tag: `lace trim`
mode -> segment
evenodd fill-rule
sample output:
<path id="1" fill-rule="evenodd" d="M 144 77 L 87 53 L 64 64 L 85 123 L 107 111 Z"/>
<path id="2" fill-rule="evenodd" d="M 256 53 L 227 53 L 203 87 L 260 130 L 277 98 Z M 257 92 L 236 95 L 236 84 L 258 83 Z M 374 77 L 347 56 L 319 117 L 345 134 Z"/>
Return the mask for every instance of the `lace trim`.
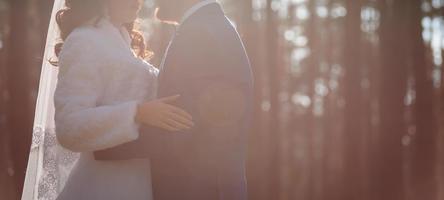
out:
<path id="1" fill-rule="evenodd" d="M 70 151 L 63 148 L 58 142 L 55 133 L 55 129 L 45 130 L 42 128 L 35 128 L 33 135 L 31 150 L 33 151 L 38 150 L 40 146 L 43 148 L 40 155 L 41 163 L 38 173 L 40 176 L 38 183 L 37 200 L 55 200 L 60 192 L 61 192 L 66 182 L 73 167 L 79 158 L 79 154 Z"/>
<path id="2" fill-rule="evenodd" d="M 32 137 L 31 150 L 35 150 L 36 149 L 41 145 L 44 135 L 44 129 L 40 127 L 35 127 L 33 133 Z"/>

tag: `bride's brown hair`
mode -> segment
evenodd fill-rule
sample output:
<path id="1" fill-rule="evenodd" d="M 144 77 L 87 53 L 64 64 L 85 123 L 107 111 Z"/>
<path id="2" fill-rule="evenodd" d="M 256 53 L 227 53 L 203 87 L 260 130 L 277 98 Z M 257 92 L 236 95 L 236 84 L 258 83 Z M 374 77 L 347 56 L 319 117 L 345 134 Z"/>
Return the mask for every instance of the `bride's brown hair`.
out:
<path id="1" fill-rule="evenodd" d="M 56 56 L 58 57 L 63 45 L 63 43 L 70 34 L 74 29 L 95 18 L 95 17 L 99 17 L 97 21 L 104 15 L 104 6 L 101 0 L 65 0 L 65 8 L 58 11 L 56 15 L 56 21 L 60 30 L 60 38 L 62 42 L 56 44 L 55 49 Z M 145 40 L 142 34 L 135 26 L 135 21 L 130 23 L 124 24 L 124 26 L 130 34 L 131 40 L 131 45 L 132 49 L 136 52 L 137 56 L 143 59 L 147 59 L 152 56 L 152 52 L 148 50 L 146 45 Z"/>

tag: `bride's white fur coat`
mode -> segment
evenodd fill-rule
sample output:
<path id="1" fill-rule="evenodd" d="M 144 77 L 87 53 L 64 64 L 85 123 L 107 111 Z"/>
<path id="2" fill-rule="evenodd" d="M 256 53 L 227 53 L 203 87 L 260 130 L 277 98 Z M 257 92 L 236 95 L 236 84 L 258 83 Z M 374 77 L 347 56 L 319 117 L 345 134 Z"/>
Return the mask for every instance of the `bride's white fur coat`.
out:
<path id="1" fill-rule="evenodd" d="M 81 152 L 80 158 L 73 170 L 58 200 L 120 200 L 124 199 L 139 200 L 152 200 L 149 166 L 149 160 L 133 160 L 112 162 L 95 161 L 92 152 L 116 146 L 137 139 L 139 135 L 138 124 L 134 121 L 137 105 L 141 101 L 155 98 L 156 90 L 156 78 L 159 71 L 149 64 L 135 57 L 130 48 L 130 40 L 128 32 L 124 28 L 118 29 L 105 18 L 96 23 L 91 23 L 73 31 L 66 40 L 59 58 L 59 74 L 57 88 L 55 93 L 56 123 L 56 134 L 61 145 L 72 151 Z"/>

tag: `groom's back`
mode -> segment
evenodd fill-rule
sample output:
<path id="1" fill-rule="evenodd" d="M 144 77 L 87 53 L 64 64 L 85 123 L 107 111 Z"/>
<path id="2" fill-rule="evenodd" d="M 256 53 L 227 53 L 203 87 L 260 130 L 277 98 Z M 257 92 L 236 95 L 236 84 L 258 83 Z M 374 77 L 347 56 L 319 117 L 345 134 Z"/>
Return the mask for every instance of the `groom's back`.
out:
<path id="1" fill-rule="evenodd" d="M 181 25 L 167 53 L 164 67 L 161 71 L 159 87 L 159 96 L 182 95 L 178 105 L 192 114 L 196 125 L 193 129 L 179 133 L 171 133 L 160 131 L 151 135 L 158 140 L 151 147 L 157 146 L 163 150 L 152 154 L 153 162 L 154 192 L 155 198 L 162 200 L 187 199 L 218 199 L 241 200 L 246 199 L 246 188 L 244 168 L 246 141 L 246 136 L 250 121 L 253 84 L 249 61 L 237 31 L 226 17 L 218 4 L 211 4 L 199 10 Z"/>
<path id="2" fill-rule="evenodd" d="M 229 19 L 225 16 L 219 4 L 212 4 L 203 8 L 189 18 L 179 27 L 175 37 L 167 53 L 165 63 L 160 81 L 160 92 L 162 93 L 167 85 L 175 80 L 167 79 L 172 77 L 189 79 L 189 77 L 214 75 L 214 76 L 229 75 L 223 78 L 237 79 L 237 81 L 248 82 L 252 83 L 250 64 L 242 42 L 238 33 Z M 177 66 L 184 64 L 188 66 Z M 163 75 L 168 74 L 168 77 Z"/>
<path id="3" fill-rule="evenodd" d="M 231 22 L 225 16 L 220 5 L 215 3 L 201 9 L 185 21 L 179 28 L 167 52 L 164 65 L 160 73 L 158 97 L 164 97 L 179 94 L 181 95 L 180 106 L 193 113 L 194 121 L 198 120 L 196 126 L 191 132 L 202 131 L 209 127 L 216 128 L 222 128 L 230 126 L 248 125 L 248 120 L 250 112 L 253 84 L 252 74 L 249 60 L 242 42 L 238 33 Z M 218 95 L 218 99 L 212 98 L 211 106 L 206 104 L 205 98 L 210 98 Z M 225 110 L 216 109 L 222 107 L 225 106 Z M 215 109 L 210 111 L 204 109 Z"/>

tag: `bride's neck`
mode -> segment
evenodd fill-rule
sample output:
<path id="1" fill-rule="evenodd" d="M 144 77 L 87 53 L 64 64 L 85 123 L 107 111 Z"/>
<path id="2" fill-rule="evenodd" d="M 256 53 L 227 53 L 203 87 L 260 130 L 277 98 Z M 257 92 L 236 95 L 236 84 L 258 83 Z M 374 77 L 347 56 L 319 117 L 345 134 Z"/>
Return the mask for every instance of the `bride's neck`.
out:
<path id="1" fill-rule="evenodd" d="M 124 22 L 123 22 L 119 20 L 114 19 L 110 17 L 109 16 L 109 20 L 111 23 L 112 24 L 116 27 L 118 27 L 118 28 L 123 26 Z"/>
<path id="2" fill-rule="evenodd" d="M 122 27 L 125 23 L 124 20 L 118 19 L 120 18 L 112 17 L 111 15 L 105 14 L 103 17 L 109 21 L 112 25 L 118 28 Z"/>

